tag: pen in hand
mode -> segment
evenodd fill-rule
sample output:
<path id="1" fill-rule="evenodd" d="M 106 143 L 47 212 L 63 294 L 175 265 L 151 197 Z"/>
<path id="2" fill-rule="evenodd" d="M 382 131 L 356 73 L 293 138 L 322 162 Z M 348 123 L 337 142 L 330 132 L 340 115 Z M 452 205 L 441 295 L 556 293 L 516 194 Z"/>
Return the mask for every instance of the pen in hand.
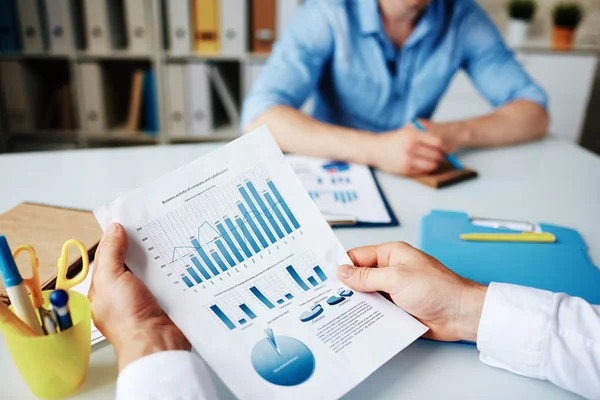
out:
<path id="1" fill-rule="evenodd" d="M 446 156 L 446 160 L 457 170 L 462 170 L 463 168 L 462 164 L 461 164 L 455 156 L 451 154 L 447 154 Z M 424 133 L 427 133 L 427 131 L 421 123 L 416 119 L 415 118 L 412 122 L 413 126 L 418 130 Z"/>

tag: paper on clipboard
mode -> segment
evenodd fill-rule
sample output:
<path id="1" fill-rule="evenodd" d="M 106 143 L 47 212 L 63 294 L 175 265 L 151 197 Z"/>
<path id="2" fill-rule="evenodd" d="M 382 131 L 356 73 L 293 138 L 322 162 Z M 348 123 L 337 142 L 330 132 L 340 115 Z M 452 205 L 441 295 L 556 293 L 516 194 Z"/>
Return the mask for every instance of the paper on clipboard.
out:
<path id="1" fill-rule="evenodd" d="M 349 224 L 361 222 L 385 224 L 393 221 L 378 188 L 374 177 L 371 171 L 367 166 L 298 155 L 286 155 L 287 160 L 300 180 L 323 215 L 330 224 Z"/>

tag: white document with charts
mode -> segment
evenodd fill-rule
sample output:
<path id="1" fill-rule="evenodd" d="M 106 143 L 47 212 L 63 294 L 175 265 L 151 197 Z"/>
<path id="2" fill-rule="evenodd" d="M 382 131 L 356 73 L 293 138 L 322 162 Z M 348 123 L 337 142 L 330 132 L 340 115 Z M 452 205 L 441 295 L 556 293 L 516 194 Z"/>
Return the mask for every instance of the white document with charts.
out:
<path id="1" fill-rule="evenodd" d="M 292 154 L 286 155 L 286 159 L 326 220 L 332 224 L 355 224 L 381 226 L 394 226 L 399 224 L 392 211 L 388 208 L 383 194 L 379 189 L 376 179 L 370 168 L 366 166 L 357 164 Z"/>
<path id="2" fill-rule="evenodd" d="M 342 285 L 336 275 L 336 266 L 352 262 L 287 162 L 265 126 L 95 210 L 95 214 L 104 230 L 113 221 L 120 222 L 127 230 L 129 242 L 126 263 L 148 286 L 171 319 L 175 322 L 205 360 L 237 397 L 244 399 L 335 399 L 346 393 L 425 332 L 427 328 L 378 294 L 357 293 Z"/>

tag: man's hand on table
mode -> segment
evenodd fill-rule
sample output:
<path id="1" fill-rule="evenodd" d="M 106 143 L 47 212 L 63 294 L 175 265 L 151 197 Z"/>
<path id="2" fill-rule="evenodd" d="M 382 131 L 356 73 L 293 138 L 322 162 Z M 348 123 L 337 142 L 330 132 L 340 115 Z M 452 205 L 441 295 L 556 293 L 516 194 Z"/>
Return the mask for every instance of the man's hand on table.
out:
<path id="1" fill-rule="evenodd" d="M 368 164 L 390 173 L 406 176 L 411 176 L 425 174 L 435 171 L 444 158 L 443 144 L 442 139 L 434 135 L 425 134 L 416 129 L 412 124 L 408 124 L 400 129 L 380 134 L 373 135 L 371 144 L 365 151 L 369 153 L 369 157 Z"/>
<path id="2" fill-rule="evenodd" d="M 467 122 L 461 121 L 439 123 L 423 120 L 418 120 L 430 134 L 441 139 L 442 144 L 442 148 L 445 154 L 453 153 L 467 146 L 471 139 L 472 135 L 471 129 Z"/>

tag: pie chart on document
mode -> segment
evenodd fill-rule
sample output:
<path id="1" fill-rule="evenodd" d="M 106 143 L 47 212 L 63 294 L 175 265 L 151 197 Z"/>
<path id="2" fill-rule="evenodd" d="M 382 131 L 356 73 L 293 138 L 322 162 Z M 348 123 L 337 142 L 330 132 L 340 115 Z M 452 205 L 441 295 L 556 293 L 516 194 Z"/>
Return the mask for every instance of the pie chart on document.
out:
<path id="1" fill-rule="evenodd" d="M 272 384 L 283 386 L 293 386 L 298 385 L 308 380 L 313 374 L 315 367 L 315 358 L 311 350 L 303 343 L 297 339 L 287 336 L 276 336 L 272 329 L 268 328 L 265 331 L 267 337 L 259 341 L 253 348 L 251 354 L 251 361 L 254 368 L 261 377 Z"/>
<path id="2" fill-rule="evenodd" d="M 324 311 L 323 307 L 319 304 L 315 305 L 311 309 L 304 312 L 300 315 L 300 320 L 303 322 L 308 322 L 313 320 L 322 314 Z"/>

